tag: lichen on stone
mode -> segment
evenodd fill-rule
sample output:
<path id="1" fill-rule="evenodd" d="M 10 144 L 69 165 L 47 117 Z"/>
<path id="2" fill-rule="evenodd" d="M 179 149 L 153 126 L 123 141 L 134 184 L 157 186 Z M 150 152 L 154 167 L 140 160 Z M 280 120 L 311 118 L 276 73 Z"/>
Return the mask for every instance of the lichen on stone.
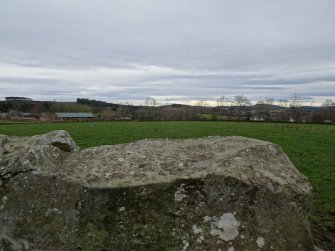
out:
<path id="1" fill-rule="evenodd" d="M 176 203 L 177 202 L 179 202 L 183 201 L 183 199 L 187 197 L 185 188 L 183 187 L 186 185 L 182 184 L 175 193 L 174 195 Z"/>
<path id="2" fill-rule="evenodd" d="M 265 241 L 263 237 L 258 237 L 256 240 L 256 242 L 259 248 L 263 248 L 265 244 Z"/>
<path id="3" fill-rule="evenodd" d="M 239 234 L 238 229 L 240 225 L 240 224 L 235 218 L 234 214 L 232 213 L 225 213 L 219 218 L 214 217 L 211 225 L 211 229 L 210 233 L 212 236 L 216 236 L 222 240 L 226 241 L 230 241 L 235 239 L 238 235 Z"/>
<path id="4" fill-rule="evenodd" d="M 190 245 L 188 241 L 184 240 L 182 241 L 183 245 L 183 251 L 186 251 L 188 249 L 189 245 Z"/>

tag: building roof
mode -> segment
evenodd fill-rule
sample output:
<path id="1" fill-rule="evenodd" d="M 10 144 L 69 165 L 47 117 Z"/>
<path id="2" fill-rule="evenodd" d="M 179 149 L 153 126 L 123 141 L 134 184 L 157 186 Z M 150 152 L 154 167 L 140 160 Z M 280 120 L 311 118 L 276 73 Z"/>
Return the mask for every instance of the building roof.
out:
<path id="1" fill-rule="evenodd" d="M 94 118 L 94 115 L 91 113 L 70 113 L 60 112 L 56 112 L 56 116 L 60 118 Z"/>

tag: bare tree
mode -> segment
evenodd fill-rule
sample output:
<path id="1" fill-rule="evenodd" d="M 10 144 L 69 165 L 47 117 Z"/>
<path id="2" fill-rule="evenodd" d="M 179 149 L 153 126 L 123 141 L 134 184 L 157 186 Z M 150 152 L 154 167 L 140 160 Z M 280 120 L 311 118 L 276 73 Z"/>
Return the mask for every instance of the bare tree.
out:
<path id="1" fill-rule="evenodd" d="M 270 106 L 272 106 L 274 103 L 274 98 L 268 97 L 266 97 L 264 103 Z"/>
<path id="2" fill-rule="evenodd" d="M 214 108 L 212 111 L 212 120 L 216 120 L 218 117 L 218 115 L 224 115 L 225 111 L 225 109 L 224 107 L 228 105 L 229 99 L 223 95 L 217 99 L 216 102 L 217 108 Z"/>
<path id="3" fill-rule="evenodd" d="M 207 115 L 205 115 L 207 110 L 206 107 L 210 106 L 209 105 L 205 100 L 201 100 L 196 103 L 196 108 L 197 112 L 199 115 L 201 119 L 207 119 Z"/>
<path id="4" fill-rule="evenodd" d="M 224 95 L 220 97 L 216 100 L 216 102 L 218 107 L 222 107 L 226 105 L 227 99 Z"/>
<path id="5" fill-rule="evenodd" d="M 322 104 L 323 107 L 334 107 L 335 105 L 335 101 L 332 99 L 326 99 Z"/>
<path id="6" fill-rule="evenodd" d="M 290 107 L 296 108 L 301 107 L 302 103 L 302 101 L 301 96 L 296 93 L 294 93 L 292 97 L 290 97 L 289 101 Z"/>
<path id="7" fill-rule="evenodd" d="M 332 99 L 326 99 L 322 104 L 324 116 L 325 120 L 330 120 L 334 122 L 335 120 L 335 101 Z"/>
<path id="8" fill-rule="evenodd" d="M 281 121 L 288 120 L 287 115 L 287 107 L 288 103 L 287 99 L 280 99 L 278 100 L 278 104 L 280 107 L 280 119 Z"/>
<path id="9" fill-rule="evenodd" d="M 153 107 L 157 106 L 157 100 L 155 98 L 151 97 L 147 97 L 144 102 L 145 106 L 149 106 L 147 107 L 153 106 Z"/>
<path id="10" fill-rule="evenodd" d="M 197 102 L 196 105 L 196 106 L 203 107 L 208 107 L 209 106 L 208 102 L 205 101 L 205 100 L 201 100 Z"/>
<path id="11" fill-rule="evenodd" d="M 296 93 L 295 92 L 291 98 L 290 96 L 289 103 L 291 115 L 291 119 L 294 121 L 298 122 L 301 118 L 301 114 L 302 100 L 301 96 Z"/>
<path id="12" fill-rule="evenodd" d="M 145 120 L 153 120 L 155 116 L 154 115 L 154 107 L 157 106 L 157 100 L 155 98 L 151 97 L 147 97 L 144 102 L 144 107 Z"/>
<path id="13" fill-rule="evenodd" d="M 256 120 L 265 120 L 267 116 L 265 102 L 262 100 L 260 100 L 256 103 L 255 107 L 254 114 L 255 115 L 253 119 Z"/>
<path id="14" fill-rule="evenodd" d="M 243 95 L 238 95 L 234 97 L 234 101 L 235 105 L 240 107 L 250 105 L 251 103 L 249 99 Z"/>
<path id="15" fill-rule="evenodd" d="M 243 95 L 238 95 L 234 97 L 234 101 L 233 102 L 237 109 L 238 120 L 239 119 L 241 119 L 241 116 L 247 112 L 247 105 L 248 107 L 251 103 L 249 99 Z"/>
<path id="16" fill-rule="evenodd" d="M 279 99 L 278 101 L 278 105 L 282 107 L 287 107 L 287 103 L 288 103 L 287 99 Z"/>
<path id="17" fill-rule="evenodd" d="M 129 105 L 130 106 L 128 101 L 127 101 L 123 103 L 121 102 L 120 102 L 118 107 L 116 111 L 118 121 L 119 120 L 127 120 L 131 118 L 131 113 L 130 109 Z"/>

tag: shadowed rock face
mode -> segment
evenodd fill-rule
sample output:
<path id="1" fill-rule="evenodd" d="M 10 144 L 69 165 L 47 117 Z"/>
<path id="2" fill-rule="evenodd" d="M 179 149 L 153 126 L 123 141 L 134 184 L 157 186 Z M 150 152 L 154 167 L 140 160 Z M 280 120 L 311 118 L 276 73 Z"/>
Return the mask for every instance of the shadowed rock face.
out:
<path id="1" fill-rule="evenodd" d="M 198 139 L 176 140 L 144 140 L 129 144 L 97 147 L 79 151 L 75 143 L 65 131 L 56 131 L 44 135 L 31 137 L 14 137 L 0 136 L 0 250 L 231 250 L 314 250 L 310 233 L 309 218 L 311 187 L 306 177 L 299 173 L 279 146 L 267 142 L 240 137 L 210 137 Z"/>

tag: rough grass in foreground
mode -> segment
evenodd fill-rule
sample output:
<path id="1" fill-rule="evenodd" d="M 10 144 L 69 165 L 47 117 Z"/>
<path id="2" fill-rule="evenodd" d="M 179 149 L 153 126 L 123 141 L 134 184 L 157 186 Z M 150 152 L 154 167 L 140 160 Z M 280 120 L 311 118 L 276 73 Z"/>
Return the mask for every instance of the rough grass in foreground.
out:
<path id="1" fill-rule="evenodd" d="M 273 142 L 280 145 L 295 165 L 302 173 L 308 177 L 314 188 L 314 211 L 313 220 L 318 225 L 316 235 L 322 232 L 328 236 L 325 241 L 334 238 L 335 200 L 335 126 L 331 125 L 299 124 L 266 123 L 244 122 L 86 122 L 84 123 L 52 123 L 30 124 L 0 124 L 0 134 L 23 136 L 28 136 L 45 133 L 54 130 L 67 130 L 81 148 L 85 148 L 100 145 L 126 143 L 146 138 L 192 138 L 217 135 L 226 136 L 239 135 Z"/>

